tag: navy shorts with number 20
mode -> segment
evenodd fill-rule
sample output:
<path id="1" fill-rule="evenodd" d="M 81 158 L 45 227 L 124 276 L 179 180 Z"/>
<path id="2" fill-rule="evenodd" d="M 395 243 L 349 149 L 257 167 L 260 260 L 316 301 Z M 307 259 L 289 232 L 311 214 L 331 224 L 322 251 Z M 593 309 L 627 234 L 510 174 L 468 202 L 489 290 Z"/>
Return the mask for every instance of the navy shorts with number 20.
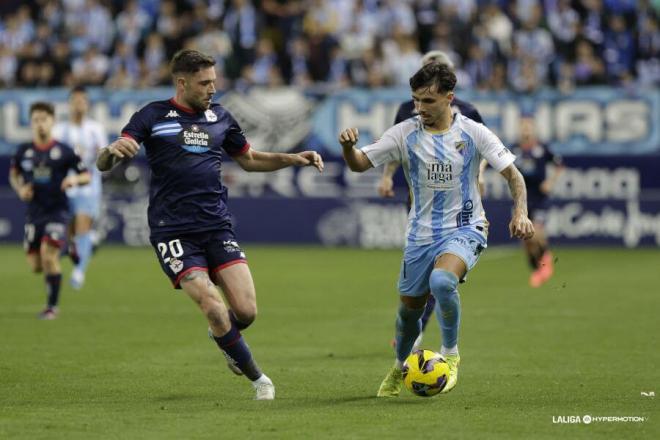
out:
<path id="1" fill-rule="evenodd" d="M 208 272 L 212 281 L 216 272 L 237 263 L 246 263 L 245 254 L 237 243 L 235 235 L 231 229 L 222 229 L 217 231 L 208 231 L 192 233 L 168 233 L 152 236 L 150 240 L 157 254 L 162 269 L 170 279 L 176 289 L 180 289 L 180 281 L 188 273 L 194 270 L 203 270 Z"/>

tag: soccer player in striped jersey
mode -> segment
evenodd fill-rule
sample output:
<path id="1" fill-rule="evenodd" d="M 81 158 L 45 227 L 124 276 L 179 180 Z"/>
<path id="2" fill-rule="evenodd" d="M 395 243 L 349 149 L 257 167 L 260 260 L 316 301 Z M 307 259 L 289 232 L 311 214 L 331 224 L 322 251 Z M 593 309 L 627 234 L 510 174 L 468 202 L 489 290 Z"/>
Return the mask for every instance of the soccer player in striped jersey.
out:
<path id="1" fill-rule="evenodd" d="M 400 165 L 398 162 L 391 162 L 383 166 L 383 173 L 378 185 L 378 191 L 380 196 L 385 197 L 394 197 L 393 178 Z M 455 97 L 451 104 L 452 109 L 455 113 L 459 113 L 478 123 L 483 123 L 483 119 L 475 106 L 468 102 Z M 422 58 L 422 66 L 432 63 L 444 64 L 454 71 L 454 64 L 445 52 L 438 50 L 434 50 L 425 54 Z M 423 333 L 430 318 L 435 308 L 435 300 L 433 296 L 429 296 L 426 304 L 424 313 L 421 318 L 421 331 L 413 346 L 413 351 L 420 347 L 423 337 Z M 417 115 L 417 111 L 413 100 L 409 100 L 401 104 L 396 115 L 394 124 L 397 124 Z M 408 211 L 410 211 L 411 203 L 411 196 L 409 192 L 407 203 Z M 392 345 L 395 346 L 397 339 L 392 339 Z M 485 161 L 481 161 L 483 166 Z"/>
<path id="2" fill-rule="evenodd" d="M 172 99 L 149 103 L 135 114 L 123 130 L 120 138 L 102 150 L 97 161 L 98 169 L 106 171 L 119 161 L 136 156 L 140 144 L 144 145 L 152 176 L 148 214 L 151 241 L 163 270 L 176 289 L 181 289 L 198 305 L 208 322 L 210 336 L 227 358 L 229 367 L 237 374 L 245 375 L 254 385 L 257 400 L 273 400 L 275 395 L 274 385 L 256 364 L 241 332 L 254 322 L 256 315 L 256 292 L 246 257 L 237 240 L 227 205 L 227 191 L 221 180 L 221 164 L 231 156 L 245 171 L 272 171 L 291 166 L 313 166 L 322 171 L 324 162 L 316 152 L 308 151 L 295 154 L 269 153 L 252 150 L 236 120 L 225 108 L 213 102 L 216 76 L 213 58 L 194 50 L 185 49 L 175 54 L 170 65 L 176 92 Z M 222 289 L 227 305 L 222 299 L 215 285 Z"/>
<path id="3" fill-rule="evenodd" d="M 108 143 L 107 134 L 102 124 L 88 117 L 89 107 L 89 101 L 86 89 L 80 85 L 72 89 L 69 98 L 69 121 L 59 122 L 54 129 L 54 137 L 72 146 L 92 175 L 90 185 L 68 189 L 67 193 L 74 218 L 72 224 L 77 261 L 70 277 L 70 283 L 74 289 L 81 289 L 85 280 L 85 274 L 93 251 L 93 234 L 92 227 L 99 217 L 102 192 L 102 180 L 100 171 L 95 166 L 98 151 Z"/>
<path id="4" fill-rule="evenodd" d="M 396 323 L 396 357 L 394 365 L 383 381 L 377 394 L 380 398 L 398 396 L 402 381 L 402 366 L 420 332 L 420 321 L 429 293 L 436 298 L 436 311 L 442 334 L 441 353 L 449 364 L 450 374 L 442 392 L 452 391 L 457 382 L 459 361 L 458 340 L 460 304 L 457 288 L 459 283 L 475 265 L 482 251 L 486 248 L 488 224 L 481 201 L 478 185 L 478 171 L 482 157 L 508 181 L 514 205 L 509 230 L 513 237 L 527 239 L 535 232 L 527 213 L 525 181 L 514 164 L 515 157 L 489 129 L 450 109 L 457 77 L 447 65 L 432 63 L 423 67 L 410 78 L 410 85 L 418 116 L 404 121 L 387 130 L 379 140 L 361 149 L 355 148 L 359 135 L 356 128 L 345 129 L 338 135 L 345 160 L 351 170 L 360 172 L 394 161 L 401 163 L 412 194 L 412 208 L 410 212 L 406 243 L 399 279 L 400 302 Z"/>

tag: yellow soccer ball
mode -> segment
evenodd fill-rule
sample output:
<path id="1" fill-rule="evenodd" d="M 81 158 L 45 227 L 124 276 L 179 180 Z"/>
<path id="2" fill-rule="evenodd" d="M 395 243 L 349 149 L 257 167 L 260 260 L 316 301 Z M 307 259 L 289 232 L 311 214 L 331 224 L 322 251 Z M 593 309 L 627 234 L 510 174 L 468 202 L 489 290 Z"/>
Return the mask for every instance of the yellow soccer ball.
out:
<path id="1" fill-rule="evenodd" d="M 413 394 L 424 397 L 429 397 L 438 394 L 446 386 L 449 376 L 449 367 L 445 359 L 438 353 L 428 350 L 417 350 L 409 355 L 403 365 L 402 371 L 404 384 Z"/>

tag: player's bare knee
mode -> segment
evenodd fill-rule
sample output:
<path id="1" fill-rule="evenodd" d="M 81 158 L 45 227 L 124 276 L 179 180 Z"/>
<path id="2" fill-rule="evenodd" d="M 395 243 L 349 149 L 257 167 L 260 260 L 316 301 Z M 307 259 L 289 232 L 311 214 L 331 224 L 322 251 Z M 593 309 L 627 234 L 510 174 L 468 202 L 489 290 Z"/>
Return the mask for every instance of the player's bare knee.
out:
<path id="1" fill-rule="evenodd" d="M 252 303 L 243 304 L 233 309 L 232 310 L 236 319 L 237 320 L 246 327 L 250 325 L 255 321 L 257 314 L 257 308 L 256 304 Z"/>

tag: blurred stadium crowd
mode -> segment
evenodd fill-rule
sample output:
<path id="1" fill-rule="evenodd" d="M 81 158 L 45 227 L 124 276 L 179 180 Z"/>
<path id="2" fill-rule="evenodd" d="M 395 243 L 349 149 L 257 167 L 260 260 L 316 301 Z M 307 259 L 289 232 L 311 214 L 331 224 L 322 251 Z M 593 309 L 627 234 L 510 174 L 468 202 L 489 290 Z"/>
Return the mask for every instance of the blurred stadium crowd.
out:
<path id="1" fill-rule="evenodd" d="M 512 90 L 526 93 L 548 85 L 567 91 L 578 85 L 626 85 L 657 86 L 660 82 L 660 1 L 652 0 L 255 0 L 3 0 L 0 4 L 0 88 L 45 86 L 100 85 L 111 88 L 145 88 L 169 83 L 167 63 L 174 52 L 183 47 L 193 47 L 215 56 L 225 78 L 219 88 L 282 85 L 315 86 L 330 90 L 353 86 L 372 88 L 407 84 L 409 76 L 419 67 L 422 53 L 437 48 L 450 54 L 456 66 L 460 86 L 489 90 Z"/>

